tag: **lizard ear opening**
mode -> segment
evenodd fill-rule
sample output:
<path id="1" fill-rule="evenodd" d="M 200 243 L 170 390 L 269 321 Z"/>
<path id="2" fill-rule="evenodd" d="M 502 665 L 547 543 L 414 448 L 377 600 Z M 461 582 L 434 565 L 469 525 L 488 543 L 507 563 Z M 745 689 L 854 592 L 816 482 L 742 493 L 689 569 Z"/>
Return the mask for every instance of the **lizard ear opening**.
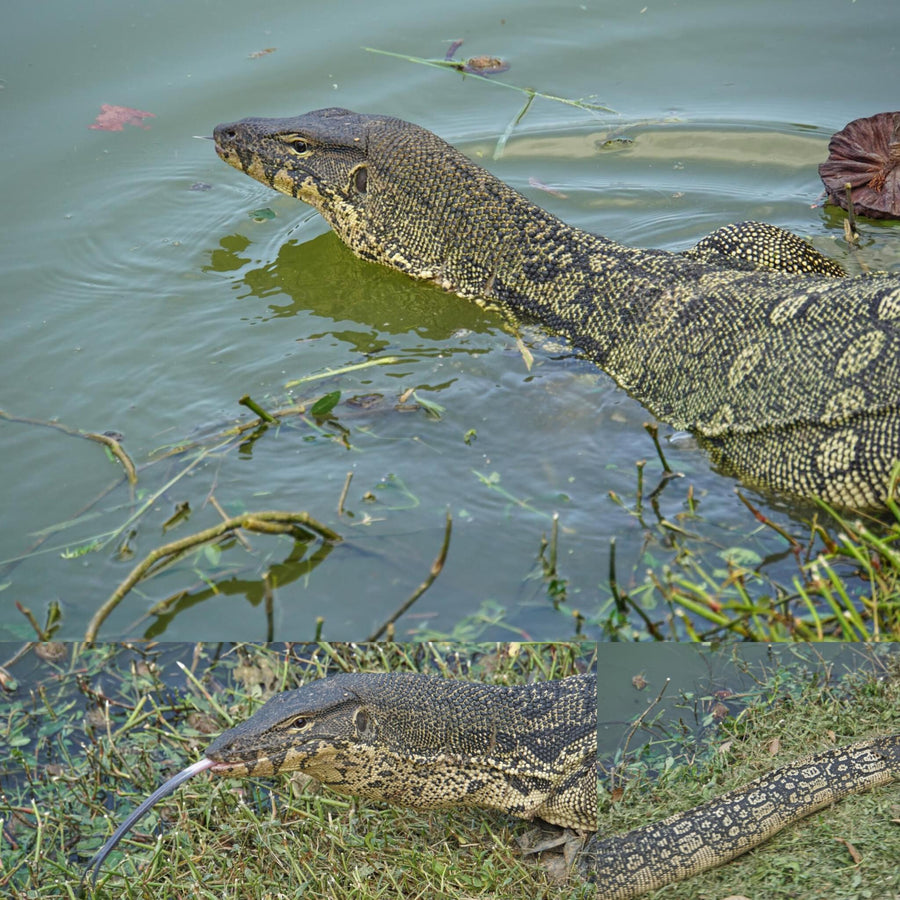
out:
<path id="1" fill-rule="evenodd" d="M 354 714 L 353 718 L 353 722 L 357 735 L 364 740 L 372 740 L 376 737 L 377 731 L 377 724 L 375 720 L 364 708 L 360 707 Z"/>
<path id="2" fill-rule="evenodd" d="M 364 163 L 351 170 L 351 183 L 357 192 L 364 195 L 367 191 L 367 167 Z"/>

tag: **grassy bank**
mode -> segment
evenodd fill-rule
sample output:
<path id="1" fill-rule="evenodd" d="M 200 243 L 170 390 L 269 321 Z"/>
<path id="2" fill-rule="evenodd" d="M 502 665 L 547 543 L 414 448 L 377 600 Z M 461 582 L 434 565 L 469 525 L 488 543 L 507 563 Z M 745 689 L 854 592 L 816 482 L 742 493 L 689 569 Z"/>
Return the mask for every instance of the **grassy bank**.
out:
<path id="1" fill-rule="evenodd" d="M 0 743 L 9 747 L 0 767 L 2 835 L 0 894 L 17 899 L 75 897 L 84 865 L 125 815 L 164 780 L 201 756 L 212 735 L 246 717 L 269 694 L 313 677 L 344 670 L 412 670 L 505 683 L 567 676 L 593 662 L 596 645 L 319 644 L 313 645 L 111 645 L 44 647 L 10 667 L 0 705 Z M 579 898 L 592 896 L 591 888 L 555 861 L 522 854 L 521 845 L 540 840 L 534 826 L 505 816 L 466 810 L 416 812 L 340 796 L 298 776 L 263 779 L 214 778 L 203 774 L 185 784 L 140 822 L 103 868 L 96 897 L 155 898 L 408 897 Z M 874 652 L 860 655 L 860 673 L 841 677 L 827 665 L 774 666 L 756 673 L 755 687 L 736 696 L 683 697 L 687 709 L 703 702 L 707 724 L 700 738 L 686 728 L 664 726 L 648 713 L 634 727 L 652 739 L 641 748 L 604 761 L 601 785 L 615 792 L 601 807 L 601 834 L 617 833 L 685 809 L 817 749 L 900 730 L 900 667 L 896 658 Z M 900 792 L 887 788 L 842 802 L 796 825 L 735 863 L 654 894 L 660 900 L 718 900 L 729 895 L 763 899 L 893 900 L 898 895 L 896 861 L 900 856 Z M 622 746 L 636 746 L 627 736 L 633 728 L 622 723 Z"/>
<path id="2" fill-rule="evenodd" d="M 746 492 L 737 492 L 747 511 L 741 526 L 724 527 L 706 518 L 703 501 L 670 470 L 660 449 L 660 465 L 638 464 L 636 493 L 628 499 L 612 495 L 612 500 L 641 527 L 644 537 L 642 554 L 627 568 L 617 564 L 614 544 L 605 592 L 610 599 L 593 622 L 621 641 L 640 639 L 714 641 L 732 639 L 762 641 L 900 641 L 900 506 L 893 502 L 880 518 L 810 504 L 799 510 L 763 513 Z"/>
<path id="3" fill-rule="evenodd" d="M 860 655 L 861 670 L 841 677 L 832 667 L 773 669 L 736 705 L 733 698 L 709 698 L 710 715 L 721 717 L 717 735 L 709 745 L 692 744 L 689 736 L 676 741 L 652 741 L 644 752 L 649 756 L 628 761 L 624 792 L 618 802 L 601 804 L 601 834 L 620 833 L 690 808 L 811 753 L 874 736 L 900 732 L 900 655 L 894 650 L 890 654 Z M 727 865 L 648 895 L 659 900 L 719 900 L 726 897 L 760 900 L 897 900 L 900 896 L 900 781 L 896 785 L 845 799 L 789 827 L 761 846 Z M 605 779 L 607 787 L 624 783 L 615 771 Z"/>
<path id="4" fill-rule="evenodd" d="M 83 866 L 124 816 L 161 782 L 200 756 L 211 735 L 245 717 L 270 693 L 296 686 L 297 681 L 345 670 L 411 670 L 504 683 L 564 677 L 589 664 L 593 647 L 574 644 L 484 646 L 319 644 L 278 650 L 259 646 L 127 649 L 113 644 L 88 649 L 63 644 L 59 660 L 43 662 L 32 688 L 5 700 L 1 739 L 11 745 L 0 812 L 5 824 L 0 893 L 17 899 L 75 897 Z M 541 896 L 551 889 L 551 874 L 518 854 L 517 839 L 533 830 L 527 823 L 476 811 L 415 813 L 324 792 L 302 776 L 255 780 L 211 779 L 204 775 L 189 782 L 147 816 L 105 864 L 96 897 L 139 898 L 273 898 L 302 896 L 392 897 Z M 587 889 L 574 878 L 553 891 L 564 897 L 583 897 Z"/>

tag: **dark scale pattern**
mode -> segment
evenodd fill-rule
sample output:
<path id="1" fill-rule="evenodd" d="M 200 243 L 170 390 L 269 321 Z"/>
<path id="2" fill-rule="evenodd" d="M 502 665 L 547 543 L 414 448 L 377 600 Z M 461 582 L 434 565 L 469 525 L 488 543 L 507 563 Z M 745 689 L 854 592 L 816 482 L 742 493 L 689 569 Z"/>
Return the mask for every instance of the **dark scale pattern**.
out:
<path id="1" fill-rule="evenodd" d="M 820 753 L 773 771 L 751 783 L 697 807 L 654 824 L 618 836 L 591 839 L 582 861 L 589 878 L 597 884 L 598 894 L 604 900 L 627 900 L 729 861 L 761 843 L 791 823 L 853 793 L 861 792 L 900 778 L 900 734 L 875 739 Z"/>
<path id="2" fill-rule="evenodd" d="M 630 248 L 571 227 L 539 208 L 427 130 L 394 118 L 327 109 L 288 119 L 249 119 L 215 129 L 217 151 L 225 161 L 275 188 L 314 205 L 354 252 L 467 297 L 495 300 L 543 322 L 566 337 L 660 419 L 697 434 L 721 467 L 760 487 L 802 497 L 816 495 L 838 506 L 879 507 L 887 500 L 890 468 L 900 457 L 900 278 L 890 275 L 843 277 L 843 270 L 798 237 L 772 225 L 746 222 L 718 229 L 685 254 Z M 368 170 L 366 192 L 355 189 L 352 170 L 363 162 Z M 298 158 L 290 141 L 301 135 L 309 152 Z"/>

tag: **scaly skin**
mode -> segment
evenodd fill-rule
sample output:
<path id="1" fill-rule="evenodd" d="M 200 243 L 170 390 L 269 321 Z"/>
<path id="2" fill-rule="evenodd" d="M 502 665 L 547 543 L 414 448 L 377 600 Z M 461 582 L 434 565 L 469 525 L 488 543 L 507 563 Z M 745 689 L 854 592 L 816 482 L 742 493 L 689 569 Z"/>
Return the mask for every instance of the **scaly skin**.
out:
<path id="1" fill-rule="evenodd" d="M 890 469 L 900 457 L 900 278 L 890 275 L 841 277 L 842 270 L 794 236 L 772 226 L 749 222 L 720 229 L 686 255 L 632 248 L 570 226 L 535 205 L 429 131 L 395 118 L 326 109 L 287 119 L 247 119 L 215 128 L 216 150 L 223 160 L 275 189 L 314 205 L 353 252 L 466 297 L 498 302 L 516 312 L 536 318 L 563 335 L 660 419 L 697 435 L 718 465 L 756 486 L 798 497 L 819 497 L 840 507 L 877 508 L 888 498 Z"/>
<path id="2" fill-rule="evenodd" d="M 815 754 L 767 773 L 758 779 L 695 808 L 625 834 L 591 841 L 580 864 L 588 878 L 598 885 L 598 900 L 627 900 L 721 865 L 761 844 L 787 826 L 839 800 L 900 779 L 900 734 L 863 741 Z"/>
<path id="3" fill-rule="evenodd" d="M 271 775 L 293 770 L 303 771 L 337 791 L 419 808 L 470 806 L 499 810 L 524 818 L 538 817 L 555 824 L 596 831 L 597 799 L 597 694 L 595 674 L 508 688 L 406 673 L 385 674 L 340 674 L 273 697 L 252 718 L 221 735 L 206 751 L 218 774 Z"/>

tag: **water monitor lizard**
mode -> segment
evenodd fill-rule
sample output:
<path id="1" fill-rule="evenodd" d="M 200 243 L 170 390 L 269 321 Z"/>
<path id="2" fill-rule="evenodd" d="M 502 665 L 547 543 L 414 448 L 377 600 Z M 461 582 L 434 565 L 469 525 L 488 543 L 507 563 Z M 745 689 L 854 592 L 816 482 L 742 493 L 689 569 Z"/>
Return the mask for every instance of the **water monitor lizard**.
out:
<path id="1" fill-rule="evenodd" d="M 268 776 L 299 769 L 340 792 L 420 808 L 471 806 L 497 810 L 528 819 L 535 817 L 590 833 L 598 829 L 597 730 L 597 677 L 593 674 L 508 688 L 407 673 L 351 673 L 311 682 L 298 689 L 275 695 L 250 718 L 219 736 L 207 749 L 205 757 L 164 784 L 121 825 L 89 864 L 95 879 L 103 861 L 122 836 L 152 805 L 198 771 L 237 776 Z M 845 796 L 900 778 L 900 733 L 819 753 L 778 769 L 749 784 L 689 811 L 616 837 L 591 837 L 582 855 L 582 871 L 596 886 L 599 900 L 629 899 L 731 860 L 797 820 Z"/>
<path id="2" fill-rule="evenodd" d="M 696 435 L 718 465 L 754 485 L 797 497 L 819 497 L 840 507 L 873 508 L 885 505 L 891 469 L 900 457 L 900 277 L 889 275 L 842 277 L 842 269 L 792 234 L 770 225 L 746 223 L 717 230 L 686 254 L 632 248 L 568 225 L 523 197 L 431 132 L 399 119 L 333 108 L 282 119 L 251 118 L 215 127 L 216 150 L 223 160 L 273 188 L 313 205 L 354 253 L 434 283 L 461 296 L 490 301 L 539 320 L 566 337 L 658 418 Z"/>

